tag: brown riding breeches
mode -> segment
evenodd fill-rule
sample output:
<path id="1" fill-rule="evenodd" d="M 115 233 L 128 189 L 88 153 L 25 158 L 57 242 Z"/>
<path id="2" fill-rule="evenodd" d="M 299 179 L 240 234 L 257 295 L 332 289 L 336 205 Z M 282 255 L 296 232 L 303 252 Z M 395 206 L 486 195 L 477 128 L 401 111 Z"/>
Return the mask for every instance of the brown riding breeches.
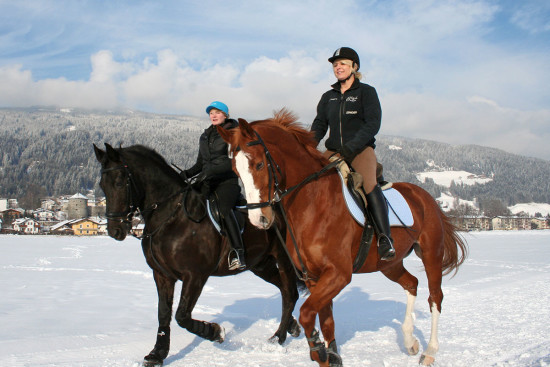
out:
<path id="1" fill-rule="evenodd" d="M 369 146 L 357 155 L 352 162 L 351 165 L 356 172 L 360 173 L 363 179 L 363 187 L 366 194 L 370 193 L 373 190 L 377 183 L 376 174 L 377 165 L 377 161 L 375 153 L 373 148 Z M 336 153 L 327 149 L 323 154 L 327 158 Z"/>

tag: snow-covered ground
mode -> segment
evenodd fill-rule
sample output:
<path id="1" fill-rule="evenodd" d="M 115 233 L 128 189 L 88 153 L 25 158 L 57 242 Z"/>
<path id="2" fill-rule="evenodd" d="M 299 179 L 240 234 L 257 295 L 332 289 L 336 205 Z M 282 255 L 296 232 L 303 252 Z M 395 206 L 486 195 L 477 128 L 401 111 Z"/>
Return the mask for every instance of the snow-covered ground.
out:
<path id="1" fill-rule="evenodd" d="M 79 238 L 73 237 L 18 236 L 0 236 L 0 366 L 97 367 L 140 366 L 142 359 L 153 347 L 156 330 L 156 292 L 151 272 L 144 262 L 139 242 L 132 238 L 119 243 L 107 237 Z M 440 324 L 440 351 L 437 357 L 437 366 L 550 366 L 550 335 L 547 330 L 550 316 L 550 231 L 525 231 L 521 232 L 479 232 L 465 235 L 470 247 L 470 256 L 454 278 L 444 277 L 443 289 L 445 296 Z M 205 341 L 181 329 L 173 321 L 171 351 L 165 366 L 316 366 L 309 359 L 307 346 L 303 336 L 289 340 L 282 346 L 266 341 L 276 329 L 280 312 L 280 299 L 277 289 L 248 273 L 233 277 L 210 279 L 194 313 L 196 318 L 219 322 L 227 329 L 226 341 L 222 344 Z M 353 281 L 335 300 L 336 335 L 345 366 L 416 366 L 419 358 L 407 355 L 402 345 L 401 324 L 405 308 L 405 294 L 398 286 L 377 273 L 354 276 Z M 419 261 L 413 253 L 406 261 L 407 268 L 420 279 L 415 335 L 420 340 L 421 348 L 425 348 L 430 332 L 427 283 Z"/>
<path id="2" fill-rule="evenodd" d="M 444 186 L 449 187 L 453 181 L 457 184 L 472 185 L 477 184 L 484 184 L 488 182 L 492 181 L 492 178 L 481 176 L 476 175 L 469 172 L 463 171 L 459 171 L 445 170 L 443 171 L 439 171 L 421 172 L 416 174 L 417 178 L 422 182 L 424 182 L 426 178 L 431 178 L 436 184 Z"/>
<path id="3" fill-rule="evenodd" d="M 550 204 L 544 203 L 536 203 L 530 202 L 532 203 L 522 203 L 514 205 L 509 208 L 512 213 L 516 214 L 522 212 L 527 213 L 534 217 L 536 213 L 540 213 L 542 216 L 546 216 L 550 214 Z"/>

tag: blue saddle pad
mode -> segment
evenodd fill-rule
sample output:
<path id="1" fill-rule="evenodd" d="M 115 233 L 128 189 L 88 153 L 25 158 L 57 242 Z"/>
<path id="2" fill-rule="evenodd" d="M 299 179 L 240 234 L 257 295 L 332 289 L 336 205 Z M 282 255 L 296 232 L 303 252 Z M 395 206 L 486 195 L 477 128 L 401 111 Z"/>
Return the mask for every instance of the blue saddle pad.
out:
<path id="1" fill-rule="evenodd" d="M 414 223 L 414 219 L 412 213 L 408 204 L 400 192 L 393 188 L 390 188 L 382 191 L 388 203 L 388 208 L 390 224 L 392 226 L 396 226 L 400 227 L 407 226 L 412 226 Z M 355 201 L 346 184 L 341 172 L 338 170 L 342 185 L 342 189 L 344 198 L 349 211 L 353 218 L 362 226 L 365 224 L 365 218 L 363 212 Z"/>

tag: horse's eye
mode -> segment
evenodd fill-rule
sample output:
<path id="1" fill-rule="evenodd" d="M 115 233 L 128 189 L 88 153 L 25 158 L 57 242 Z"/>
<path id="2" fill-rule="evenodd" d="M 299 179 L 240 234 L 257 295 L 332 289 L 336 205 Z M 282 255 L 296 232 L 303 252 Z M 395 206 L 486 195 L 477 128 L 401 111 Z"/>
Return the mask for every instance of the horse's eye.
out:
<path id="1" fill-rule="evenodd" d="M 256 169 L 257 170 L 261 170 L 264 166 L 264 162 L 259 162 L 258 164 L 257 162 Z"/>

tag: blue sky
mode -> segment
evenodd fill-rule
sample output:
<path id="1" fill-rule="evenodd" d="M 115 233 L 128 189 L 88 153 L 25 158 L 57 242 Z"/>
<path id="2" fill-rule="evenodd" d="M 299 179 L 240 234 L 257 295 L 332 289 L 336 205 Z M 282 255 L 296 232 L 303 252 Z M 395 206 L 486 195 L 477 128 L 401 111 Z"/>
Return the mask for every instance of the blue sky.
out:
<path id="1" fill-rule="evenodd" d="M 550 1 L 477 0 L 465 1 L 426 0 L 258 1 L 66 1 L 62 0 L 18 1 L 0 0 L 0 107 L 16 107 L 38 105 L 95 108 L 127 108 L 204 117 L 204 107 L 213 100 L 222 100 L 229 105 L 232 116 L 252 120 L 270 116 L 273 110 L 286 106 L 297 113 L 305 124 L 312 122 L 319 97 L 335 81 L 327 58 L 340 46 L 352 46 L 360 55 L 363 81 L 376 87 L 383 107 L 382 134 L 429 139 L 455 144 L 475 144 L 499 148 L 514 153 L 550 160 L 550 30 Z"/>

